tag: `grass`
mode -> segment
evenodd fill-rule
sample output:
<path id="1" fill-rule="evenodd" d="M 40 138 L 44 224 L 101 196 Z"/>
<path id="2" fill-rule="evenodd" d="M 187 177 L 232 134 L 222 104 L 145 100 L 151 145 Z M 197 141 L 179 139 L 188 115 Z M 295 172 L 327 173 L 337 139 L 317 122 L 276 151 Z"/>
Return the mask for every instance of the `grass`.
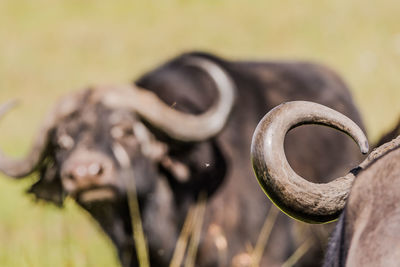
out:
<path id="1" fill-rule="evenodd" d="M 343 0 L 332 1 L 324 0 L 299 1 L 291 0 L 278 1 L 210 0 L 199 1 L 189 0 L 117 0 L 113 1 L 43 0 L 0 0 L 0 102 L 13 98 L 21 99 L 21 104 L 1 122 L 0 146 L 9 154 L 19 156 L 26 152 L 43 116 L 59 97 L 73 90 L 100 83 L 122 83 L 130 81 L 145 71 L 180 52 L 196 49 L 208 50 L 232 59 L 305 59 L 325 63 L 338 71 L 349 84 L 365 121 L 369 135 L 374 140 L 397 120 L 400 113 L 399 99 L 400 39 L 399 21 L 400 1 L 386 0 L 367 3 L 360 0 L 349 1 Z M 0 176 L 0 266 L 118 266 L 110 241 L 98 230 L 95 223 L 70 200 L 62 211 L 45 203 L 35 203 L 24 192 L 32 180 L 16 181 Z"/>

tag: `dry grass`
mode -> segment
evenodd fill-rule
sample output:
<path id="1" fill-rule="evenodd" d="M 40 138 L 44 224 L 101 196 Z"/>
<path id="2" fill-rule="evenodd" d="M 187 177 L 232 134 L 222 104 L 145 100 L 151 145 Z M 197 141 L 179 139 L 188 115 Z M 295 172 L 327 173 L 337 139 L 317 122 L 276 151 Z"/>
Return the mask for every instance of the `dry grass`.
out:
<path id="1" fill-rule="evenodd" d="M 214 1 L 154 0 L 131 1 L 125 0 L 105 1 L 51 0 L 0 0 L 0 103 L 13 97 L 21 100 L 19 107 L 1 122 L 0 146 L 8 153 L 17 156 L 27 151 L 31 140 L 42 117 L 60 95 L 93 84 L 129 81 L 168 58 L 180 52 L 195 49 L 205 49 L 230 58 L 261 59 L 306 59 L 326 63 L 341 73 L 351 86 L 365 120 L 369 134 L 374 140 L 395 122 L 400 113 L 400 94 L 398 72 L 400 65 L 399 1 L 385 0 L 366 3 L 360 0 L 265 1 L 223 0 Z M 86 214 L 68 200 L 63 211 L 46 204 L 36 204 L 23 192 L 33 180 L 17 182 L 0 176 L 0 266 L 116 266 L 117 262 L 110 243 Z"/>

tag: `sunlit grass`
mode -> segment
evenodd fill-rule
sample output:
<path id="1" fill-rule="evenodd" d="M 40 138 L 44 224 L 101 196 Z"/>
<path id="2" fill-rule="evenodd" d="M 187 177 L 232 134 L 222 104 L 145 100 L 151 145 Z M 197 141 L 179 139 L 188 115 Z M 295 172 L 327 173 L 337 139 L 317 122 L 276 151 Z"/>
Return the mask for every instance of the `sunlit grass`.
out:
<path id="1" fill-rule="evenodd" d="M 100 233 L 96 224 L 85 214 L 76 208 L 75 204 L 71 201 L 67 200 L 65 207 L 61 209 L 42 203 L 36 203 L 24 193 L 24 189 L 32 180 L 24 182 L 17 187 L 15 182 L 1 176 L 0 182 L 1 192 L 0 219 L 0 266 L 7 266 L 116 266 L 117 262 L 113 254 L 113 250 L 108 240 Z"/>
<path id="2" fill-rule="evenodd" d="M 41 119 L 59 97 L 70 91 L 101 83 L 121 83 L 131 81 L 145 71 L 180 52 L 195 49 L 207 50 L 232 59 L 306 59 L 324 63 L 331 66 L 341 74 L 351 87 L 365 121 L 369 135 L 375 139 L 395 122 L 400 113 L 400 99 L 399 78 L 400 56 L 399 1 L 387 0 L 366 3 L 360 0 L 265 1 L 223 0 L 217 1 L 153 0 L 139 1 L 117 0 L 113 1 L 43 0 L 0 0 L 0 102 L 13 98 L 21 98 L 21 104 L 0 123 L 0 145 L 9 154 L 17 156 L 27 151 Z M 63 211 L 42 203 L 36 204 L 24 192 L 32 180 L 17 182 L 0 176 L 0 266 L 116 266 L 117 262 L 110 242 L 98 229 L 96 224 L 70 200 Z"/>

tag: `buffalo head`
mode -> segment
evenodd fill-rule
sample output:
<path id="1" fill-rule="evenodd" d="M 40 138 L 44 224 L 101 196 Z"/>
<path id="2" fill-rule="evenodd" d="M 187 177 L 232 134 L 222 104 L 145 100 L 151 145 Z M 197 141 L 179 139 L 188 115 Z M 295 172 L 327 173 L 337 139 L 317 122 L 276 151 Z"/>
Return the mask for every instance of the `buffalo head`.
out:
<path id="1" fill-rule="evenodd" d="M 12 159 L 0 153 L 0 171 L 11 177 L 22 178 L 38 171 L 41 178 L 28 190 L 39 198 L 61 205 L 66 196 L 72 197 L 95 218 L 117 246 L 121 261 L 124 266 L 136 266 L 135 246 L 132 238 L 133 228 L 130 223 L 127 191 L 129 182 L 134 180 L 135 192 L 140 208 L 143 213 L 145 231 L 150 232 L 149 248 L 153 266 L 169 259 L 174 248 L 174 242 L 179 234 L 173 212 L 175 198 L 167 183 L 186 183 L 191 176 L 191 167 L 170 157 L 170 152 L 174 143 L 186 144 L 210 139 L 222 129 L 226 122 L 233 105 L 235 88 L 228 75 L 213 63 L 204 59 L 192 57 L 185 62 L 187 68 L 197 68 L 211 76 L 220 95 L 207 111 L 198 115 L 185 114 L 174 109 L 164 103 L 153 93 L 133 85 L 125 86 L 102 86 L 77 92 L 62 99 L 48 115 L 44 121 L 28 154 L 23 159 Z M 163 135 L 168 142 L 157 139 L 152 131 Z M 1 107 L 0 114 L 4 113 L 12 105 L 9 103 Z M 165 170 L 161 175 L 160 169 Z"/>

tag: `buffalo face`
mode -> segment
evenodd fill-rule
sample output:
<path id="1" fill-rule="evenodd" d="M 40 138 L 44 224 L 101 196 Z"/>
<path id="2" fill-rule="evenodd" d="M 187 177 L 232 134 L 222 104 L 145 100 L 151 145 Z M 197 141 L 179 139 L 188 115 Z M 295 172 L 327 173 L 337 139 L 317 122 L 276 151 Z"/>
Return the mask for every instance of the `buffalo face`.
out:
<path id="1" fill-rule="evenodd" d="M 155 177 L 157 173 L 156 153 L 163 154 L 163 145 L 153 142 L 152 137 L 145 127 L 135 116 L 131 111 L 120 109 L 110 109 L 99 103 L 93 103 L 90 98 L 92 91 L 88 90 L 85 95 L 85 99 L 81 99 L 81 105 L 70 114 L 61 119 L 51 131 L 48 142 L 48 153 L 41 167 L 41 178 L 30 190 L 40 198 L 53 201 L 60 205 L 62 200 L 67 195 L 73 198 L 82 205 L 88 205 L 95 202 L 116 201 L 126 194 L 126 187 L 122 178 L 123 174 L 121 164 L 116 156 L 115 146 L 123 149 L 129 159 L 129 166 L 135 174 L 135 179 L 138 195 L 143 196 L 148 194 L 154 186 Z M 145 149 L 152 151 L 153 156 L 145 155 Z"/>
<path id="2" fill-rule="evenodd" d="M 75 99 L 79 104 L 74 111 L 58 120 L 49 132 L 46 151 L 38 168 L 41 178 L 28 190 L 39 199 L 50 201 L 61 207 L 66 196 L 72 198 L 94 218 L 108 235 L 116 246 L 121 262 L 123 266 L 137 266 L 135 245 L 133 241 L 133 226 L 128 194 L 133 181 L 135 194 L 142 214 L 143 228 L 148 239 L 151 261 L 154 265 L 168 262 L 174 249 L 174 242 L 179 232 L 178 226 L 174 222 L 176 217 L 174 197 L 167 178 L 160 171 L 164 161 L 168 161 L 167 148 L 165 144 L 157 141 L 151 133 L 132 110 L 112 108 L 106 106 L 100 102 L 96 102 L 96 90 L 86 90 L 84 94 L 80 93 Z"/>

